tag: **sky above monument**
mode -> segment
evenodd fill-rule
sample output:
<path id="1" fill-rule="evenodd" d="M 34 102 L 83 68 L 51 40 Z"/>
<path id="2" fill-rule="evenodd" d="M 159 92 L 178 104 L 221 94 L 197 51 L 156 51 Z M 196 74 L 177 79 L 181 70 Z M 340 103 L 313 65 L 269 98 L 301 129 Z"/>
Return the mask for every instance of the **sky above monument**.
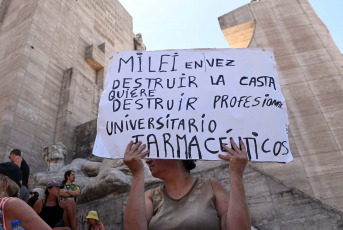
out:
<path id="1" fill-rule="evenodd" d="M 144 42 L 148 50 L 182 49 L 205 48 L 228 48 L 229 46 L 220 29 L 218 18 L 219 17 L 233 10 L 250 2 L 250 0 L 143 0 L 119 0 L 133 18 L 133 26 L 134 33 L 142 33 Z M 343 16 L 342 12 L 343 6 L 343 0 L 308 0 L 311 4 L 321 19 L 327 26 L 336 44 L 343 54 Z"/>

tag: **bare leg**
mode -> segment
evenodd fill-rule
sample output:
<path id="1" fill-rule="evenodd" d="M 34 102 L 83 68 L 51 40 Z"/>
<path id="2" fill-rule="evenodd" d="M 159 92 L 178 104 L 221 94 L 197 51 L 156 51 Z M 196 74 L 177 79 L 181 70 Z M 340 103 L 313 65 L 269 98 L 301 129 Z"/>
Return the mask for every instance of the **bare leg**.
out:
<path id="1" fill-rule="evenodd" d="M 77 216 L 76 204 L 74 200 L 75 199 L 67 199 L 64 210 L 63 217 L 63 218 L 65 225 L 66 226 L 70 227 L 72 230 L 76 230 L 77 228 L 77 223 L 76 214 Z"/>

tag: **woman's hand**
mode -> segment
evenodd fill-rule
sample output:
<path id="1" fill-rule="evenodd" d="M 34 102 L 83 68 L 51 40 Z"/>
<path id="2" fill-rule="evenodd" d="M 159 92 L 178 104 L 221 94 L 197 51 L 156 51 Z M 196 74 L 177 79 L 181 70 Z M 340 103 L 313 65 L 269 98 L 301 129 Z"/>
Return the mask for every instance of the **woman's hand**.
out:
<path id="1" fill-rule="evenodd" d="M 144 167 L 142 159 L 149 153 L 149 150 L 144 151 L 146 144 L 142 145 L 142 142 L 140 140 L 137 144 L 133 145 L 133 141 L 130 141 L 126 149 L 124 157 L 124 162 L 130 170 L 133 176 L 130 192 L 125 211 L 124 216 L 124 229 L 129 230 L 134 229 L 146 230 L 148 225 L 147 221 L 146 212 L 144 192 Z"/>
<path id="2" fill-rule="evenodd" d="M 147 145 L 143 144 L 143 146 L 141 141 L 140 140 L 137 144 L 133 145 L 133 141 L 130 141 L 130 142 L 127 146 L 124 157 L 124 163 L 127 165 L 131 172 L 133 176 L 134 176 L 140 173 L 144 173 L 144 166 L 142 160 L 149 152 L 149 150 L 144 151 Z"/>
<path id="3" fill-rule="evenodd" d="M 231 145 L 233 146 L 234 150 L 223 144 L 223 148 L 230 154 L 228 155 L 223 155 L 219 154 L 219 158 L 223 160 L 226 160 L 230 162 L 229 171 L 230 175 L 236 175 L 242 178 L 243 176 L 244 171 L 248 161 L 246 149 L 244 144 L 242 140 L 240 140 L 240 148 L 238 148 L 238 147 L 232 138 L 230 140 Z"/>
<path id="4" fill-rule="evenodd" d="M 228 155 L 219 155 L 220 160 L 221 159 L 230 161 L 229 169 L 230 179 L 230 190 L 229 205 L 226 217 L 225 224 L 225 229 L 250 229 L 251 225 L 250 216 L 246 199 L 243 178 L 244 171 L 248 161 L 246 148 L 242 140 L 240 140 L 240 150 L 238 147 L 231 137 L 230 142 L 233 148 L 233 150 L 224 144 L 223 147 L 228 153 Z"/>

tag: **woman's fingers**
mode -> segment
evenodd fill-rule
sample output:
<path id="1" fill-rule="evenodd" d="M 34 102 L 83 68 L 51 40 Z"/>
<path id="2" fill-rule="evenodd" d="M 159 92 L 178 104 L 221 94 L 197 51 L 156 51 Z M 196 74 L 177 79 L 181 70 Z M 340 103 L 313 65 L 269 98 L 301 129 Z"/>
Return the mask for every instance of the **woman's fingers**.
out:
<path id="1" fill-rule="evenodd" d="M 141 141 L 137 142 L 139 143 L 133 144 L 133 141 L 129 141 L 131 142 L 127 145 L 125 153 L 126 156 L 132 158 L 132 159 L 136 157 L 142 158 L 146 156 L 149 152 L 148 150 L 144 152 L 143 151 L 145 150 L 146 146 L 144 143 L 143 146 Z"/>
<path id="2" fill-rule="evenodd" d="M 234 149 L 234 150 L 227 146 L 228 145 L 223 144 L 223 148 L 230 154 L 234 156 L 238 155 L 239 154 L 238 151 L 241 151 L 239 149 L 233 140 L 232 138 L 230 141 L 230 142 L 232 146 Z"/>
<path id="3" fill-rule="evenodd" d="M 231 151 L 234 153 L 232 154 L 239 155 L 240 151 L 240 150 L 233 139 L 234 138 L 230 138 L 230 142 L 232 146 L 234 149 L 234 151 Z"/>
<path id="4" fill-rule="evenodd" d="M 243 153 L 245 153 L 245 156 L 247 152 L 246 149 L 245 145 L 241 139 L 239 142 L 240 143 L 240 147 Z"/>
<path id="5" fill-rule="evenodd" d="M 135 144 L 131 150 L 133 154 L 141 145 L 143 143 L 141 141 L 137 141 L 139 142 Z"/>
<path id="6" fill-rule="evenodd" d="M 231 154 L 235 151 L 230 148 L 225 144 L 224 144 L 222 145 L 225 151 Z"/>
<path id="7" fill-rule="evenodd" d="M 131 172 L 133 176 L 140 174 L 145 171 L 144 170 L 144 166 L 142 160 L 149 152 L 149 150 L 144 151 L 145 147 L 147 146 L 140 141 L 134 145 L 132 140 L 127 146 L 123 162 L 127 165 Z"/>
<path id="8" fill-rule="evenodd" d="M 237 159 L 245 160 L 245 157 L 247 160 L 247 155 L 246 148 L 243 141 L 240 138 L 239 143 L 240 149 L 237 145 L 233 139 L 231 137 L 230 142 L 232 148 L 228 147 L 227 145 L 223 145 L 223 149 L 229 154 L 227 155 L 222 155 L 220 154 L 218 155 L 220 159 L 231 161 Z"/>
<path id="9" fill-rule="evenodd" d="M 125 152 L 126 153 L 130 153 L 131 148 L 132 148 L 133 143 L 132 139 L 127 146 Z"/>
<path id="10" fill-rule="evenodd" d="M 231 160 L 231 156 L 229 155 L 224 155 L 220 154 L 218 155 L 220 159 L 224 160 L 229 161 Z"/>
<path id="11" fill-rule="evenodd" d="M 146 147 L 146 145 L 144 144 L 140 146 L 136 152 L 138 153 L 136 154 L 141 154 Z"/>
<path id="12" fill-rule="evenodd" d="M 149 150 L 146 150 L 146 151 L 139 154 L 138 156 L 141 158 L 143 158 L 149 154 Z"/>

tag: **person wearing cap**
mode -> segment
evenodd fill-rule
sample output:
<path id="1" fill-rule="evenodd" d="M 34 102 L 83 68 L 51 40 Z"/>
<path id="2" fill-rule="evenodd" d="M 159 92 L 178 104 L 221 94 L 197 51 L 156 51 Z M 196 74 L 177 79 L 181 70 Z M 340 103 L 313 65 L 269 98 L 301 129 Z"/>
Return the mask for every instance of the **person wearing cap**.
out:
<path id="1" fill-rule="evenodd" d="M 87 230 L 105 230 L 105 228 L 103 224 L 104 223 L 99 222 L 99 220 L 98 215 L 96 211 L 89 211 L 88 215 L 87 215 L 86 219 L 88 223 L 88 227 Z"/>
<path id="2" fill-rule="evenodd" d="M 39 193 L 35 191 L 34 192 L 30 192 L 30 197 L 28 201 L 27 200 L 27 204 L 32 207 L 33 207 L 35 203 L 38 199 L 39 197 Z"/>
<path id="3" fill-rule="evenodd" d="M 19 220 L 21 226 L 26 230 L 34 230 L 38 229 L 45 230 L 51 229 L 33 210 L 29 205 L 22 200 L 17 197 L 20 189 L 21 183 L 21 172 L 19 167 L 15 164 L 11 162 L 7 162 L 3 163 L 0 163 L 0 229 L 10 229 L 12 221 Z"/>
<path id="4" fill-rule="evenodd" d="M 50 227 L 54 229 L 65 230 L 70 229 L 75 230 L 77 221 L 76 220 L 76 205 L 74 199 L 69 199 L 66 201 L 62 201 L 58 199 L 60 195 L 60 189 L 63 189 L 64 187 L 60 182 L 56 181 L 51 181 L 47 183 L 45 193 L 46 197 L 45 199 L 41 199 L 35 203 L 34 208 L 36 212 Z"/>
<path id="5" fill-rule="evenodd" d="M 18 149 L 13 149 L 10 153 L 9 157 L 10 161 L 16 164 L 20 168 L 22 175 L 22 184 L 19 195 L 19 198 L 25 201 L 26 202 L 29 198 L 29 189 L 28 191 L 29 181 L 30 170 L 29 166 L 25 160 L 21 155 L 21 151 Z"/>

